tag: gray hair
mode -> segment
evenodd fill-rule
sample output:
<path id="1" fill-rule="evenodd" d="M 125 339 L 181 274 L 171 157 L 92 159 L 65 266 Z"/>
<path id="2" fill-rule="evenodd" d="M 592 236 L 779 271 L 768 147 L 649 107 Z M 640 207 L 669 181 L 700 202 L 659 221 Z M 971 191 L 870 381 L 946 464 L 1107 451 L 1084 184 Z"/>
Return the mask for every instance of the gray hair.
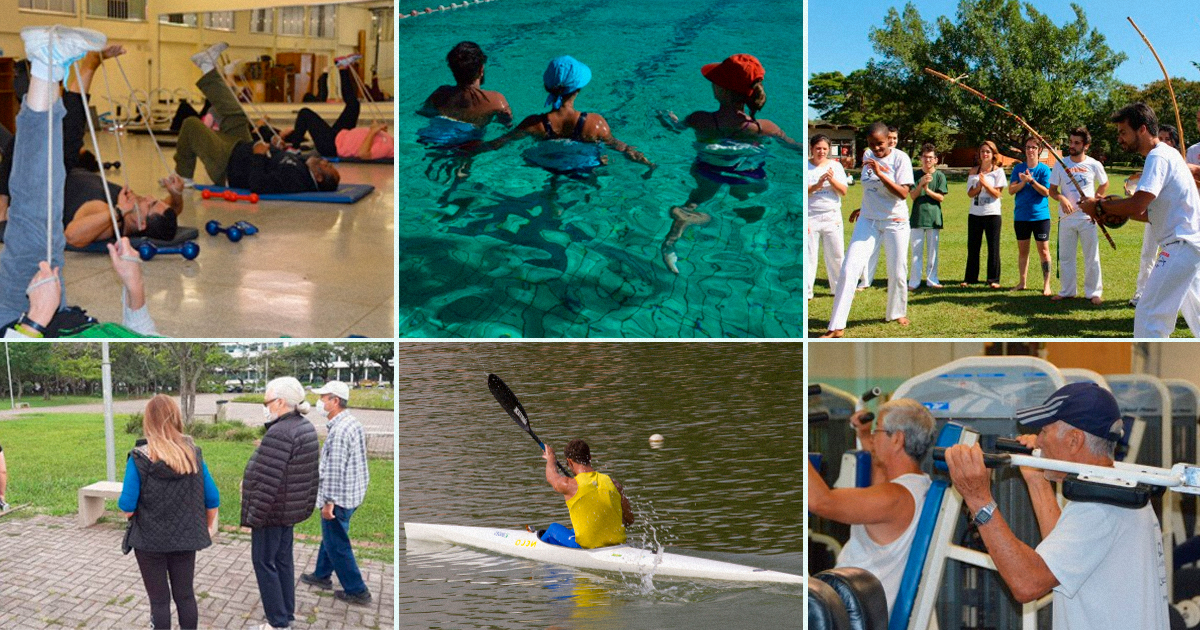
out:
<path id="1" fill-rule="evenodd" d="M 1101 437 L 1080 429 L 1081 432 L 1084 436 L 1084 445 L 1088 452 L 1094 455 L 1114 459 L 1118 443 L 1117 439 L 1110 439 L 1105 437 Z M 1057 430 L 1058 437 L 1062 437 L 1066 430 L 1078 428 L 1060 420 L 1055 423 L 1061 425 Z M 1116 435 L 1120 435 L 1123 431 L 1115 425 Z"/>
<path id="2" fill-rule="evenodd" d="M 879 407 L 879 420 L 883 425 L 884 430 L 892 432 L 900 431 L 904 436 L 904 448 L 906 453 L 916 461 L 920 462 L 934 441 L 936 422 L 931 413 L 917 401 L 907 398 L 900 398 L 888 401 Z"/>
<path id="3" fill-rule="evenodd" d="M 270 381 L 265 388 L 265 395 L 273 394 L 285 403 L 289 410 L 296 410 L 303 414 L 311 410 L 311 406 L 306 402 L 304 389 L 300 382 L 293 377 L 280 377 Z"/>

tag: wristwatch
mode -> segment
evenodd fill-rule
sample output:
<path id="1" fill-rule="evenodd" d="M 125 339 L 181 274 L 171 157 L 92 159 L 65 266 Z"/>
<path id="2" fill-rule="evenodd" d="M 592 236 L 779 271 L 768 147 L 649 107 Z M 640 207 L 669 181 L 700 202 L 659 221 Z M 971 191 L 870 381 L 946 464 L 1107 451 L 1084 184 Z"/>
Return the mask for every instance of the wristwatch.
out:
<path id="1" fill-rule="evenodd" d="M 977 527 L 977 528 L 989 522 L 992 518 L 997 507 L 997 503 L 995 501 L 991 501 L 980 509 L 975 515 L 971 523 Z"/>

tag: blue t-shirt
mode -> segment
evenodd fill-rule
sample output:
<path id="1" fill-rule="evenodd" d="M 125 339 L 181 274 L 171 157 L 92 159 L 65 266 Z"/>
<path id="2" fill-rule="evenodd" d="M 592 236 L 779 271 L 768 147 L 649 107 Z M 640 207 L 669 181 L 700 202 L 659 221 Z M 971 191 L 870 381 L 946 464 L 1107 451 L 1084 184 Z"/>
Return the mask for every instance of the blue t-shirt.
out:
<path id="1" fill-rule="evenodd" d="M 1032 186 L 1026 185 L 1015 196 L 1014 221 L 1033 221 L 1048 220 L 1050 216 L 1048 197 L 1041 195 Z M 1050 184 L 1051 169 L 1044 164 L 1039 162 L 1031 171 L 1033 178 L 1038 184 L 1048 189 Z M 1020 181 L 1019 174 L 1030 170 L 1023 161 L 1014 165 L 1010 179 L 1010 183 L 1016 183 Z"/>

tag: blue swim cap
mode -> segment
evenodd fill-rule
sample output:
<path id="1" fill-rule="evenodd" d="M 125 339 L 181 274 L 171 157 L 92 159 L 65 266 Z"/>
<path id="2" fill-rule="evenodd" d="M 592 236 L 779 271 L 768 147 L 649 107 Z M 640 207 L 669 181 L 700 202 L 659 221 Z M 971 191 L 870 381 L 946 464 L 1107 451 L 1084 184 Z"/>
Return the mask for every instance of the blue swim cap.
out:
<path id="1" fill-rule="evenodd" d="M 546 100 L 546 105 L 555 109 L 562 106 L 562 97 L 577 91 L 588 84 L 592 76 L 592 72 L 587 66 L 570 56 L 564 55 L 551 60 L 543 76 L 545 89 L 550 93 Z"/>

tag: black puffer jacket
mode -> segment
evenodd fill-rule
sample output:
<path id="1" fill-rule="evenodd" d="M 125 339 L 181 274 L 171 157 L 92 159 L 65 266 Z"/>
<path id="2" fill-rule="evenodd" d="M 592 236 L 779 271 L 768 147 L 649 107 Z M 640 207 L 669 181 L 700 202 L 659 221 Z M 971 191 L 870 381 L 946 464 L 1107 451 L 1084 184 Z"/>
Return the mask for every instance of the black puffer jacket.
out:
<path id="1" fill-rule="evenodd" d="M 254 528 L 294 525 L 307 519 L 314 509 L 319 485 L 319 442 L 317 433 L 311 422 L 298 412 L 294 411 L 266 424 L 267 430 L 259 446 L 248 461 L 243 477 L 241 525 Z"/>

